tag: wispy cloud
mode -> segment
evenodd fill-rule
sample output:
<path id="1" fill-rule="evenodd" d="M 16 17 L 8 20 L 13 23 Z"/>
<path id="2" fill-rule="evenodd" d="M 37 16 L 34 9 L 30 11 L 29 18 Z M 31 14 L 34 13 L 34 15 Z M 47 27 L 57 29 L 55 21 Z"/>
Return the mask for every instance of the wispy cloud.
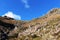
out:
<path id="1" fill-rule="evenodd" d="M 21 17 L 18 15 L 17 15 L 12 12 L 8 11 L 8 12 L 1 16 L 6 16 L 19 20 L 21 20 Z"/>
<path id="2" fill-rule="evenodd" d="M 25 8 L 30 8 L 30 5 L 28 4 L 28 0 L 20 0 L 25 4 Z"/>

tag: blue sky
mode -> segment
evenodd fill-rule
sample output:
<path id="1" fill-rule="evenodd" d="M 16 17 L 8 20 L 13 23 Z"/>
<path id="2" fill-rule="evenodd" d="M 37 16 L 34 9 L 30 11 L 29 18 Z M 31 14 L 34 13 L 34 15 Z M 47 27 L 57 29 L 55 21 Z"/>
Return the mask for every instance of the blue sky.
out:
<path id="1" fill-rule="evenodd" d="M 0 16 L 10 13 L 14 14 L 15 16 L 17 15 L 18 17 L 15 17 L 17 19 L 20 17 L 21 20 L 30 20 L 34 18 L 36 18 L 39 17 L 45 14 L 51 9 L 53 8 L 60 8 L 60 0 L 0 0 Z M 11 16 L 11 15 L 10 16 Z M 14 18 L 14 17 L 13 17 Z"/>

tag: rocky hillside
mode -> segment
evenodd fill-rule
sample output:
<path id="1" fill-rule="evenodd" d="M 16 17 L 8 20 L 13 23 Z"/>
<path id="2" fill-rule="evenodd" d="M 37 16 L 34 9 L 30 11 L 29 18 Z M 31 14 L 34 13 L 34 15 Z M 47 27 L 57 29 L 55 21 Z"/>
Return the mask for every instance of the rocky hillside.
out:
<path id="1" fill-rule="evenodd" d="M 5 17 L 7 16 L 3 17 L 0 17 L 0 40 L 7 40 L 5 39 L 10 40 L 60 40 L 60 8 L 55 8 L 51 10 L 47 13 L 47 14 L 39 18 L 34 19 L 30 21 L 27 21 L 15 20 L 13 18 Z"/>

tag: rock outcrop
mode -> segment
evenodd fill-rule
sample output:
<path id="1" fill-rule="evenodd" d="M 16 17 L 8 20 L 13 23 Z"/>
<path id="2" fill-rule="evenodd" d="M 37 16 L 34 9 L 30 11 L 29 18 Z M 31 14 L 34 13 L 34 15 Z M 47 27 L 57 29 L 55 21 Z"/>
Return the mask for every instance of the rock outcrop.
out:
<path id="1" fill-rule="evenodd" d="M 15 26 L 16 21 L 12 18 L 6 17 L 7 16 L 3 17 L 0 17 L 0 40 L 6 40 L 7 39 L 8 40 L 9 35 L 8 37 L 9 33 L 12 33 L 9 31 L 13 31 L 15 29 L 16 25 Z M 14 23 L 14 21 L 15 21 L 15 22 Z M 16 28 L 16 30 L 17 30 L 17 29 Z M 13 34 L 14 34 L 14 33 L 13 32 Z"/>

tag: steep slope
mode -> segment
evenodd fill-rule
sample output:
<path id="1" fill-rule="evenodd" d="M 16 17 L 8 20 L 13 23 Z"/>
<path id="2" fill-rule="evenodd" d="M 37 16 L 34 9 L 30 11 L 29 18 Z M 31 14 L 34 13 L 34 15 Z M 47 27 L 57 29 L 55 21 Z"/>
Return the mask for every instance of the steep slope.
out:
<path id="1" fill-rule="evenodd" d="M 8 40 L 60 40 L 60 8 L 55 8 L 51 10 L 47 13 L 47 14 L 39 18 L 34 19 L 30 21 L 14 20 L 13 18 L 5 17 L 7 16 L 3 17 L 0 17 L 0 33 L 2 33 L 0 34 L 2 37 L 0 37 L 0 38 L 4 40 L 6 39 L 5 38 Z M 3 39 L 3 35 L 2 34 L 4 34 L 5 35 L 4 38 L 4 39 Z M 7 37 L 8 37 L 8 38 L 7 39 Z"/>
<path id="2" fill-rule="evenodd" d="M 24 30 L 24 31 L 19 33 L 18 39 L 21 40 L 60 40 L 60 9 L 58 8 L 54 8 L 56 9 L 52 9 L 52 10 L 48 12 L 49 13 L 44 16 L 40 18 L 35 19 L 31 21 L 30 21 L 24 25 L 28 25 L 25 27 L 30 27 L 28 29 Z"/>
<path id="3" fill-rule="evenodd" d="M 59 19 L 60 15 L 60 9 L 58 8 L 54 8 L 52 9 L 45 15 L 39 18 L 34 19 L 30 21 L 27 23 L 26 22 L 24 26 L 27 27 L 30 25 L 41 24 L 47 21 L 54 20 L 55 19 Z"/>

